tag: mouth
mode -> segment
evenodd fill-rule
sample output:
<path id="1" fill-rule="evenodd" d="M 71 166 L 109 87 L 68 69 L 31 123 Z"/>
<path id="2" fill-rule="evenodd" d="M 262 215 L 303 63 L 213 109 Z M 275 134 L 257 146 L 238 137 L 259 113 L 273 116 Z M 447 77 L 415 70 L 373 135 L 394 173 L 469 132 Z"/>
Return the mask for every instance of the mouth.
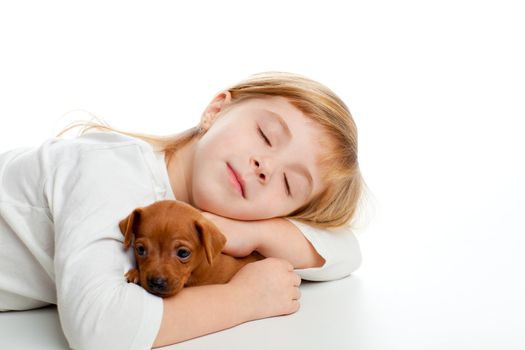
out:
<path id="1" fill-rule="evenodd" d="M 174 296 L 176 294 L 184 287 L 184 285 L 179 283 L 174 284 L 168 283 L 164 286 L 155 286 L 149 285 L 147 282 L 145 283 L 140 285 L 150 293 L 163 298 Z"/>
<path id="2" fill-rule="evenodd" d="M 149 288 L 146 288 L 147 291 L 150 292 L 150 293 L 163 298 L 170 297 L 178 293 L 178 290 L 166 291 L 161 291 Z"/>
<path id="3" fill-rule="evenodd" d="M 227 163 L 227 170 L 230 176 L 230 179 L 233 184 L 242 197 L 245 198 L 245 184 L 243 180 L 231 165 Z"/>

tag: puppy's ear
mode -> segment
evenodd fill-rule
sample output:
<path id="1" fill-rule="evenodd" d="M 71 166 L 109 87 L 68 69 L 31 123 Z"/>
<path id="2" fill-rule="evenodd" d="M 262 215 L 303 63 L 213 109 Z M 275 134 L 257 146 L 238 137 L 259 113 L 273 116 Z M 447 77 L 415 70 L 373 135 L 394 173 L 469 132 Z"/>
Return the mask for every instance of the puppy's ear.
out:
<path id="1" fill-rule="evenodd" d="M 119 222 L 119 227 L 121 231 L 124 236 L 124 247 L 126 251 L 130 247 L 133 237 L 134 232 L 136 232 L 136 229 L 140 220 L 141 210 L 139 207 L 130 214 L 125 218 Z"/>
<path id="2" fill-rule="evenodd" d="M 223 248 L 226 243 L 226 238 L 220 231 L 216 225 L 209 220 L 204 217 L 202 217 L 195 221 L 195 226 L 197 231 L 199 235 L 199 238 L 205 250 L 206 257 L 209 264 L 212 265 L 213 259 L 216 255 L 220 254 Z"/>

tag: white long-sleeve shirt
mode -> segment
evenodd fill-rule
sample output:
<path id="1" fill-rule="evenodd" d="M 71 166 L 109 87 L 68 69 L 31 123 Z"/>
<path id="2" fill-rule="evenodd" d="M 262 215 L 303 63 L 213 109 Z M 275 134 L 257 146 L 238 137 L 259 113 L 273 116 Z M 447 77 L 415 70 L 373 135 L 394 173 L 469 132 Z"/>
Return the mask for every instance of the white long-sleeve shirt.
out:
<path id="1" fill-rule="evenodd" d="M 163 308 L 162 299 L 148 293 L 138 285 L 125 282 L 124 274 L 134 265 L 132 251 L 124 251 L 122 234 L 117 223 L 135 208 L 145 206 L 159 200 L 174 198 L 162 152 L 155 152 L 149 144 L 141 140 L 112 132 L 94 132 L 72 139 L 50 138 L 39 147 L 19 148 L 0 154 L 0 311 L 29 309 L 51 304 L 57 305 L 61 326 L 71 347 L 81 349 L 149 349 L 156 337 L 161 323 Z M 361 258 L 358 244 L 352 232 L 345 230 L 334 232 L 317 229 L 295 220 L 289 220 L 297 226 L 326 262 L 323 267 L 296 270 L 302 278 L 313 280 L 330 280 L 347 276 L 359 266 Z"/>

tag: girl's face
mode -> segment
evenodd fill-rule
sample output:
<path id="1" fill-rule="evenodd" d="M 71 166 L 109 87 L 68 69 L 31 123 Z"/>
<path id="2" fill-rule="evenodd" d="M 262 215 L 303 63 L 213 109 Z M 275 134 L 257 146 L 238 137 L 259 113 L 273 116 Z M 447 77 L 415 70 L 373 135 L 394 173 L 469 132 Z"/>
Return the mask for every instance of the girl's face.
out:
<path id="1" fill-rule="evenodd" d="M 191 195 L 193 205 L 203 210 L 227 217 L 240 220 L 256 220 L 284 216 L 305 204 L 314 196 L 323 190 L 319 165 L 316 160 L 324 147 L 317 141 L 327 137 L 321 133 L 321 129 L 283 97 L 265 97 L 246 100 L 210 116 L 206 133 L 196 142 L 192 165 Z M 243 186 L 242 191 L 232 174 L 231 169 L 242 179 Z M 221 105 L 226 107 L 227 101 Z"/>

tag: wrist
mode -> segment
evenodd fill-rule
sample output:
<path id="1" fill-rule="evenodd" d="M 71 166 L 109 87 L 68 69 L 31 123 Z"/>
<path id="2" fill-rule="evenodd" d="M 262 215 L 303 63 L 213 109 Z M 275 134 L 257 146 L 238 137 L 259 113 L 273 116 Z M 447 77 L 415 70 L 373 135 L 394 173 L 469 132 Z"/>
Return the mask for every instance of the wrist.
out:
<path id="1" fill-rule="evenodd" d="M 272 219 L 262 220 L 256 221 L 256 224 L 252 226 L 251 235 L 251 243 L 254 251 L 256 251 L 262 254 L 267 248 L 270 237 L 268 237 L 268 234 L 271 230 L 270 224 Z"/>
<path id="2" fill-rule="evenodd" d="M 257 314 L 256 305 L 253 299 L 253 294 L 249 287 L 242 283 L 237 283 L 232 279 L 231 281 L 224 285 L 228 290 L 229 294 L 234 297 L 235 303 L 236 313 L 239 317 L 239 323 L 255 320 L 259 318 Z"/>
<path id="3" fill-rule="evenodd" d="M 256 250 L 261 254 L 266 257 L 283 257 L 276 253 L 276 247 L 280 247 L 284 239 L 286 239 L 286 235 L 282 235 L 283 231 L 282 221 L 285 219 L 277 218 L 272 218 L 259 221 L 256 227 Z"/>

